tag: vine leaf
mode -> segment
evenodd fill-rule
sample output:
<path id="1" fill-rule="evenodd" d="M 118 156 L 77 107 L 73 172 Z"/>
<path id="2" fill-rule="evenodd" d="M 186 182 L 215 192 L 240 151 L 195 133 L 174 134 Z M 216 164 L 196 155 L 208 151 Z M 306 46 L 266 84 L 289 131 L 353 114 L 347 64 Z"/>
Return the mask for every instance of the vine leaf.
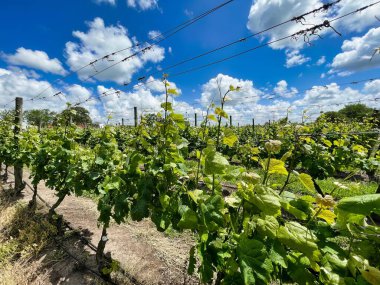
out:
<path id="1" fill-rule="evenodd" d="M 242 239 L 239 243 L 237 251 L 238 256 L 240 265 L 244 280 L 244 284 L 248 285 L 260 283 L 269 284 L 271 279 L 271 273 L 273 270 L 273 266 L 271 261 L 269 258 L 267 250 L 265 246 L 262 242 L 258 240 Z"/>
<path id="2" fill-rule="evenodd" d="M 312 178 L 310 175 L 303 173 L 302 173 L 298 175 L 298 177 L 300 181 L 305 187 L 308 191 L 316 192 L 314 185 Z"/>

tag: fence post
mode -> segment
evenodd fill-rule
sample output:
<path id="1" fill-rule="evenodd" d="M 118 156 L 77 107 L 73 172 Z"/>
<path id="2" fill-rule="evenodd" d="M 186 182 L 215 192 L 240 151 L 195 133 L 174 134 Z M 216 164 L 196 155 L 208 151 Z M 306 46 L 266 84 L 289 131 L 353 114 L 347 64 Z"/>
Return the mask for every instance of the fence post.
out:
<path id="1" fill-rule="evenodd" d="M 138 125 L 138 118 L 137 111 L 137 107 L 134 107 L 134 124 L 136 128 Z"/>
<path id="2" fill-rule="evenodd" d="M 15 111 L 14 132 L 14 138 L 16 149 L 16 151 L 19 151 L 19 141 L 18 136 L 20 133 L 22 128 L 23 112 L 23 98 L 19 97 L 17 97 L 15 102 Z M 20 161 L 16 161 L 14 166 L 15 186 L 15 195 L 19 195 L 24 188 L 25 186 L 23 182 L 23 165 Z"/>
<path id="3" fill-rule="evenodd" d="M 122 126 L 124 126 L 124 118 L 122 118 Z"/>
<path id="4" fill-rule="evenodd" d="M 194 114 L 195 122 L 195 127 L 197 127 L 197 113 Z"/>
<path id="5" fill-rule="evenodd" d="M 229 120 L 230 118 L 230 127 L 232 127 L 232 117 L 231 114 Z"/>

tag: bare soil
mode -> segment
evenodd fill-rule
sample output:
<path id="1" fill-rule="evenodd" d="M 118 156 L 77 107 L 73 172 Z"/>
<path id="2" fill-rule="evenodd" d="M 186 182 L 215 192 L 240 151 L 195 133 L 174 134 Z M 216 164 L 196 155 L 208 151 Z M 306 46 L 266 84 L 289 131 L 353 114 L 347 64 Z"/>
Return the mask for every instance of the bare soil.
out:
<path id="1" fill-rule="evenodd" d="M 176 234 L 167 234 L 158 232 L 155 228 L 154 224 L 149 220 L 145 220 L 141 222 L 130 222 L 119 225 L 113 223 L 107 231 L 109 240 L 106 245 L 105 251 L 114 259 L 120 262 L 120 267 L 136 279 L 138 284 L 147 284 L 151 285 L 158 284 L 199 284 L 198 279 L 187 275 L 187 262 L 190 248 L 193 244 L 192 235 L 185 233 L 180 235 Z M 98 226 L 97 220 L 98 215 L 96 202 L 90 198 L 67 196 L 57 210 L 57 214 L 62 215 L 64 219 L 72 227 L 84 233 L 91 242 L 96 246 L 101 236 L 101 230 Z M 57 199 L 55 192 L 47 187 L 43 182 L 38 185 L 38 193 L 49 205 L 53 205 Z M 31 200 L 33 193 L 27 186 L 23 193 L 23 200 L 28 203 Z M 24 169 L 24 179 L 30 186 L 29 172 Z M 125 280 L 119 284 L 131 284 L 131 281 Z M 11 174 L 9 180 L 14 179 Z"/>

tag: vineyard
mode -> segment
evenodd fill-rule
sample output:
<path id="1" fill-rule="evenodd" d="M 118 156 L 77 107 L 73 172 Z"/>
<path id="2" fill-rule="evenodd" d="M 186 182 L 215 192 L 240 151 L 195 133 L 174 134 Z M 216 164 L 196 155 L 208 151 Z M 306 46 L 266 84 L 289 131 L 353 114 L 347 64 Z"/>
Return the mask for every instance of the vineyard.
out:
<path id="1" fill-rule="evenodd" d="M 54 225 L 58 221 L 55 211 L 68 195 L 91 196 L 97 201 L 98 219 L 103 231 L 97 246 L 96 258 L 100 274 L 108 279 L 114 268 L 114 262 L 104 258 L 107 241 L 113 238 L 106 233 L 110 224 L 151 219 L 159 231 L 191 232 L 196 240 L 188 255 L 188 275 L 196 274 L 203 283 L 228 284 L 268 284 L 272 282 L 307 284 L 379 284 L 380 202 L 379 186 L 363 194 L 360 187 L 354 190 L 347 181 L 359 171 L 367 173 L 371 180 L 376 180 L 380 163 L 378 121 L 332 124 L 322 120 L 306 125 L 275 123 L 263 126 L 234 128 L 221 126 L 228 116 L 223 107 L 210 106 L 208 115 L 199 127 L 190 127 L 181 114 L 176 113 L 168 99 L 177 92 L 164 80 L 166 100 L 162 105 L 163 110 L 152 124 L 145 117 L 137 127 L 107 126 L 101 129 L 78 127 L 66 120 L 55 127 L 40 129 L 32 127 L 22 131 L 11 121 L 1 120 L 0 161 L 5 166 L 4 175 L 5 182 L 9 167 L 28 167 L 35 194 L 28 207 L 36 209 L 39 182 L 43 180 L 57 198 L 47 218 Z M 326 179 L 344 174 L 346 182 L 335 182 L 333 188 L 324 189 Z M 21 182 L 11 195 L 18 195 L 24 186 Z M 294 192 L 294 183 L 302 186 Z M 236 88 L 231 86 L 229 91 L 234 92 Z"/>
<path id="2" fill-rule="evenodd" d="M 5 0 L 0 11 L 0 21 L 4 27 L 15 19 L 14 27 L 0 30 L 0 37 L 5 39 L 0 50 L 0 285 L 46 284 L 211 285 L 298 284 L 380 285 L 380 76 L 373 71 L 380 66 L 380 16 L 376 14 L 380 1 L 268 0 L 239 1 L 227 0 L 205 11 L 212 1 L 173 1 L 147 0 L 90 0 L 57 7 L 54 1 L 41 0 L 33 4 Z M 46 46 L 49 52 L 24 47 Z M 22 35 L 22 46 L 14 35 Z"/>

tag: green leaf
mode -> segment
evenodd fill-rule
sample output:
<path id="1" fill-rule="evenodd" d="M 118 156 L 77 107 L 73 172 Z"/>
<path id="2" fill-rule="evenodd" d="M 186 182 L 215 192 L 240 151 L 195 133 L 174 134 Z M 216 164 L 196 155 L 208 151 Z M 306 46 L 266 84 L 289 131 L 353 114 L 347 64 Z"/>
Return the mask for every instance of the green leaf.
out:
<path id="1" fill-rule="evenodd" d="M 364 270 L 361 271 L 362 275 L 366 281 L 373 285 L 377 285 L 380 284 L 380 273 L 379 269 L 376 268 L 371 266 L 367 266 Z"/>
<path id="2" fill-rule="evenodd" d="M 284 201 L 281 201 L 281 206 L 282 206 L 284 210 L 288 212 L 294 216 L 298 219 L 303 220 L 307 220 L 308 216 L 307 214 L 289 203 Z"/>
<path id="3" fill-rule="evenodd" d="M 269 188 L 260 185 L 256 185 L 254 191 L 250 189 L 244 189 L 240 190 L 241 197 L 250 202 L 260 209 L 264 214 L 277 216 L 281 214 L 280 208 L 281 210 L 280 198 L 276 192 Z"/>
<path id="4" fill-rule="evenodd" d="M 228 147 L 233 147 L 236 142 L 238 141 L 238 137 L 236 136 L 232 130 L 228 129 L 226 129 L 225 132 L 223 139 L 223 144 L 230 146 Z"/>
<path id="5" fill-rule="evenodd" d="M 273 239 L 276 237 L 278 228 L 279 228 L 279 224 L 277 220 L 274 216 L 264 216 L 263 218 L 259 218 L 258 217 L 256 227 L 257 225 L 257 229 L 262 235 L 267 236 Z"/>
<path id="6" fill-rule="evenodd" d="M 178 227 L 184 229 L 196 229 L 198 224 L 198 219 L 196 213 L 191 209 L 187 206 L 183 205 L 179 207 L 179 212 L 181 215 L 181 219 L 178 224 Z"/>
<path id="7" fill-rule="evenodd" d="M 104 163 L 104 162 L 103 158 L 99 157 L 97 157 L 95 161 L 95 164 L 99 165 L 103 165 Z"/>
<path id="8" fill-rule="evenodd" d="M 300 224 L 296 222 L 289 222 L 280 227 L 277 233 L 277 238 L 284 244 L 293 249 L 303 253 L 312 260 L 319 260 L 320 253 L 318 247 L 316 243 L 317 239 L 313 233 L 308 229 Z"/>
<path id="9" fill-rule="evenodd" d="M 244 280 L 244 284 L 248 285 L 260 283 L 269 284 L 271 280 L 271 274 L 273 270 L 273 266 L 265 246 L 261 241 L 255 240 L 245 239 L 241 239 L 238 244 L 237 253 L 241 270 Z"/>
<path id="10" fill-rule="evenodd" d="M 208 119 L 212 121 L 217 122 L 217 117 L 216 119 L 215 115 L 211 114 L 207 116 Z"/>
<path id="11" fill-rule="evenodd" d="M 228 119 L 228 115 L 224 110 L 219 107 L 218 106 L 215 110 L 215 114 L 217 115 L 225 118 Z"/>
<path id="12" fill-rule="evenodd" d="M 332 211 L 324 209 L 325 210 L 320 211 L 320 214 L 319 212 L 318 217 L 324 220 L 330 225 L 334 223 L 336 216 Z"/>
<path id="13" fill-rule="evenodd" d="M 357 214 L 365 215 L 366 216 L 371 214 L 372 213 L 380 214 L 380 194 L 369 194 L 365 195 L 357 196 L 352 197 L 344 198 L 340 200 L 336 207 L 337 209 L 342 210 L 346 212 Z"/>
<path id="14" fill-rule="evenodd" d="M 225 170 L 226 166 L 230 165 L 229 164 L 226 158 L 220 153 L 215 151 L 216 150 L 211 147 L 209 147 L 205 149 L 205 173 L 209 175 L 212 174 L 223 174 Z"/>
<path id="15" fill-rule="evenodd" d="M 147 202 L 143 199 L 140 199 L 134 203 L 131 208 L 131 216 L 134 221 L 140 221 L 145 218 L 149 216 L 149 211 Z"/>
<path id="16" fill-rule="evenodd" d="M 308 190 L 314 192 L 316 191 L 314 185 L 312 178 L 310 175 L 303 173 L 302 173 L 298 175 L 298 177 L 300 181 L 305 187 Z"/>
<path id="17" fill-rule="evenodd" d="M 166 102 L 168 103 L 163 103 L 161 104 L 161 108 L 162 108 L 166 111 L 173 111 L 172 103 L 170 102 Z"/>
<path id="18" fill-rule="evenodd" d="M 270 250 L 269 254 L 270 258 L 274 264 L 280 265 L 281 267 L 285 268 L 289 267 L 287 266 L 286 257 L 286 251 L 282 245 L 277 241 L 275 241 Z"/>
<path id="19" fill-rule="evenodd" d="M 175 96 L 180 94 L 178 92 L 177 90 L 173 88 L 169 88 L 167 91 L 168 94 L 175 95 Z"/>
<path id="20" fill-rule="evenodd" d="M 269 174 L 273 174 L 288 175 L 288 171 L 286 170 L 284 161 L 279 160 L 275 159 L 271 159 L 269 165 Z M 267 159 L 266 159 L 262 161 L 261 160 L 261 165 L 265 171 L 266 169 L 267 171 Z"/>
<path id="21" fill-rule="evenodd" d="M 286 162 L 286 160 L 292 156 L 292 151 L 290 151 L 286 152 L 281 158 L 281 161 Z"/>

